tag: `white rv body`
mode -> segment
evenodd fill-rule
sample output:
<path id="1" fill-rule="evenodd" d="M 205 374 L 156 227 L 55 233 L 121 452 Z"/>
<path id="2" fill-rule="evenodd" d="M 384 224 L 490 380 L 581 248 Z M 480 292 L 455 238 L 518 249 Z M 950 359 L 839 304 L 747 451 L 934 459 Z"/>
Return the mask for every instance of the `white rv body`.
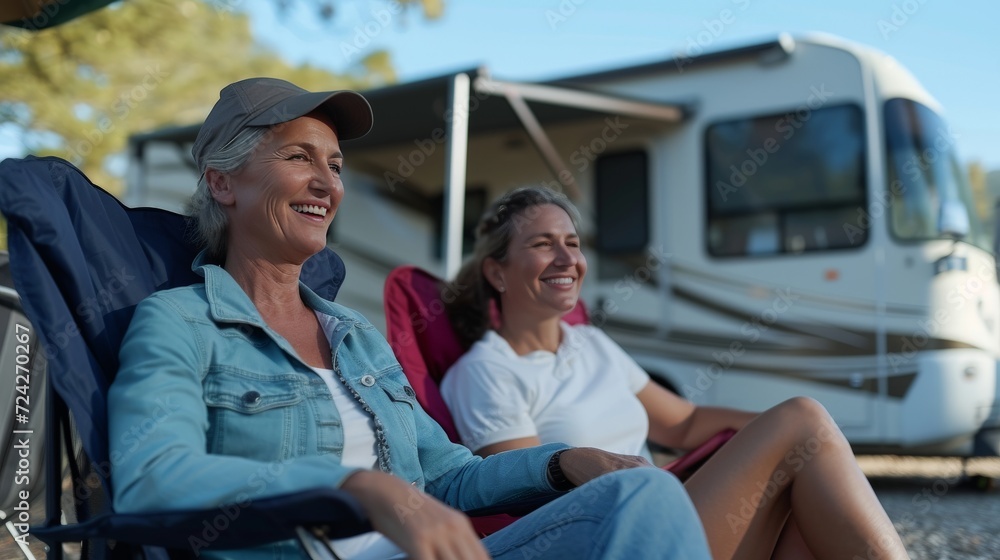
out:
<path id="1" fill-rule="evenodd" d="M 470 106 L 452 106 L 446 78 L 367 92 L 377 114 L 374 136 L 345 145 L 347 194 L 334 222 L 330 245 L 345 259 L 349 276 L 337 301 L 358 309 L 382 328 L 381 284 L 391 267 L 412 263 L 442 274 L 455 266 L 442 260 L 445 234 L 461 235 L 448 227 L 445 185 L 465 185 L 466 224 L 473 223 L 486 202 L 519 185 L 554 183 L 552 168 L 564 165 L 562 180 L 581 209 L 590 270 L 583 295 L 594 319 L 659 381 L 698 403 L 761 410 L 798 394 L 821 400 L 858 450 L 972 455 L 974 437 L 995 408 L 1000 301 L 994 256 L 983 247 L 969 198 L 966 185 L 941 186 L 940 171 L 953 157 L 954 135 L 941 134 L 912 143 L 918 157 L 911 162 L 889 148 L 937 126 L 941 108 L 906 70 L 879 52 L 822 35 L 791 39 L 783 35 L 778 41 L 541 84 L 557 92 L 586 90 L 612 98 L 680 109 L 683 118 L 647 118 L 580 109 L 580 104 L 532 103 L 545 137 L 526 132 L 501 99 L 488 94 L 489 75 L 473 70 Z M 127 202 L 179 208 L 179 201 L 192 190 L 196 180 L 186 152 L 196 127 L 135 136 Z M 829 142 L 836 153 L 814 165 L 806 159 L 789 175 L 789 206 L 768 207 L 742 186 L 783 172 L 806 141 Z M 623 177 L 644 175 L 644 191 L 627 195 L 644 202 L 645 216 L 600 227 L 602 211 L 606 214 L 616 166 L 631 159 L 646 162 L 642 169 L 623 168 Z M 467 168 L 462 178 L 446 173 L 447 152 L 465 156 L 446 134 L 455 110 L 469 118 Z M 935 235 L 922 237 L 900 228 L 923 224 L 895 206 L 906 203 L 914 213 L 932 204 Z M 904 134 L 886 121 L 897 114 L 913 129 Z M 559 157 L 544 159 L 531 143 L 552 146 Z M 626 250 L 600 248 L 641 239 L 641 246 Z M 724 145 L 747 131 L 760 141 Z M 836 178 L 822 173 L 843 163 Z M 814 197 L 828 187 L 830 201 Z"/>

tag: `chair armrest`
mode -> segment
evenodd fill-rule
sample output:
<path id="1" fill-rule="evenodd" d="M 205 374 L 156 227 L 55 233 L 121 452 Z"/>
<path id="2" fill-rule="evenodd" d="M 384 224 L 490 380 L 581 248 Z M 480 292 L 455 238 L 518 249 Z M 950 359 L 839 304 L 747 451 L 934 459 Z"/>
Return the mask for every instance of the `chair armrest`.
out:
<path id="1" fill-rule="evenodd" d="M 51 546 L 63 542 L 102 538 L 122 542 L 181 550 L 190 550 L 202 541 L 214 549 L 232 549 L 250 547 L 278 541 L 298 538 L 296 528 L 302 526 L 318 528 L 329 538 L 343 538 L 373 530 L 371 523 L 357 501 L 344 491 L 329 488 L 322 488 L 205 510 L 189 510 L 135 514 L 104 514 L 78 524 L 33 527 L 30 532 Z"/>
<path id="2" fill-rule="evenodd" d="M 736 434 L 736 430 L 730 429 L 726 429 L 717 433 L 701 445 L 682 456 L 662 467 L 663 469 L 672 473 L 682 481 L 688 478 L 724 444 Z"/>

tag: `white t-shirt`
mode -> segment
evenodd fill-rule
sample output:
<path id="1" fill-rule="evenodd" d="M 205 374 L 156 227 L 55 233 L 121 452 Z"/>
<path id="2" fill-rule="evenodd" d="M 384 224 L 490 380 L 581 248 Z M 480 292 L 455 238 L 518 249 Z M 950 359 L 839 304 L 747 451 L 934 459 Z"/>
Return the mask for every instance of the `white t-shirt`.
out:
<path id="1" fill-rule="evenodd" d="M 365 412 L 358 401 L 351 395 L 343 384 L 335 376 L 335 372 L 329 369 L 313 367 L 318 376 L 325 382 L 330 391 L 333 398 L 333 403 L 339 412 L 344 436 L 344 444 L 341 461 L 342 465 L 349 467 L 356 467 L 370 470 L 374 468 L 377 458 L 375 447 L 376 443 L 373 418 Z"/>
<path id="2" fill-rule="evenodd" d="M 376 443 L 373 419 L 335 376 L 335 372 L 329 369 L 313 367 L 312 368 L 328 387 L 340 416 L 344 437 L 344 445 L 341 462 L 345 466 L 372 469 L 376 463 L 377 459 L 375 448 Z M 347 560 L 383 560 L 406 557 L 403 551 L 391 541 L 378 532 L 368 532 L 354 537 L 332 540 L 331 545 L 338 557 Z M 316 312 L 320 323 L 329 340 L 337 322 L 337 318 Z"/>
<path id="3" fill-rule="evenodd" d="M 648 431 L 648 415 L 635 395 L 649 383 L 649 375 L 600 329 L 587 325 L 572 326 L 561 322 L 563 338 L 556 353 L 537 351 L 520 357 L 497 332 L 491 330 L 448 370 L 441 384 L 442 395 L 452 414 L 463 443 L 474 450 L 507 440 L 536 436 L 544 443 L 561 442 L 574 446 L 594 447 L 613 452 L 651 458 L 646 442 Z"/>

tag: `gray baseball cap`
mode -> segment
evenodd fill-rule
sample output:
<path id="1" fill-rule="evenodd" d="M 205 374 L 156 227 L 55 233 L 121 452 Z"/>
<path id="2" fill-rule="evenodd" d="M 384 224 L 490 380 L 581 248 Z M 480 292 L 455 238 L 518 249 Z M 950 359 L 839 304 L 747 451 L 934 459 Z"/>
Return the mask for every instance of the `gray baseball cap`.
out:
<path id="1" fill-rule="evenodd" d="M 198 133 L 192 149 L 192 154 L 200 171 L 205 172 L 204 159 L 226 146 L 244 128 L 254 126 L 270 126 L 290 121 L 317 110 L 324 112 L 329 116 L 336 127 L 338 140 L 347 140 L 364 136 L 372 128 L 373 116 L 370 105 L 361 94 L 350 90 L 322 92 L 310 92 L 284 80 L 259 77 L 242 80 L 229 85 L 221 90 L 219 101 L 215 104 Z"/>

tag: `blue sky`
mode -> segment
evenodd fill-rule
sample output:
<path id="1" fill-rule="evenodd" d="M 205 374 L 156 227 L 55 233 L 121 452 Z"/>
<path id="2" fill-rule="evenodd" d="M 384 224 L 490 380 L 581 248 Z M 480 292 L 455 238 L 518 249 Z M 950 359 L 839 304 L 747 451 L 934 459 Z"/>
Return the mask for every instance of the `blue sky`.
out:
<path id="1" fill-rule="evenodd" d="M 293 62 L 307 62 L 334 70 L 344 70 L 373 48 L 387 48 L 402 82 L 486 64 L 498 78 L 517 80 L 543 79 L 664 59 L 687 47 L 691 41 L 710 39 L 708 49 L 722 48 L 774 36 L 779 32 L 827 32 L 877 48 L 899 59 L 945 107 L 946 115 L 958 136 L 959 157 L 964 161 L 980 161 L 988 170 L 1000 168 L 1000 2 L 981 0 L 946 2 L 942 0 L 848 0 L 818 2 L 783 0 L 718 0 L 683 2 L 647 0 L 447 0 L 443 18 L 426 22 L 417 9 L 402 13 L 388 0 L 338 0 L 335 23 L 316 22 L 315 13 L 301 7 L 281 18 L 273 13 L 273 0 L 243 0 L 253 17 L 255 36 Z"/>

